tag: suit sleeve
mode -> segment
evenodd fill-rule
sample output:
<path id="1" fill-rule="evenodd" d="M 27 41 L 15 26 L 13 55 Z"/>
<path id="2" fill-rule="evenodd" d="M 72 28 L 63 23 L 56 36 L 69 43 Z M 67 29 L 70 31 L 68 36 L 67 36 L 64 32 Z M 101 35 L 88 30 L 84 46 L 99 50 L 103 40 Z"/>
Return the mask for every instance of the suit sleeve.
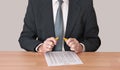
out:
<path id="1" fill-rule="evenodd" d="M 97 21 L 95 11 L 94 9 L 92 0 L 88 0 L 92 2 L 89 2 L 89 6 L 87 6 L 87 9 L 86 9 L 84 14 L 83 21 L 85 24 L 84 35 L 84 39 L 82 43 L 85 45 L 85 50 L 86 52 L 95 51 L 98 49 L 101 43 L 101 42 L 98 36 L 99 30 L 97 23 Z"/>
<path id="2" fill-rule="evenodd" d="M 36 41 L 37 36 L 37 32 L 35 22 L 35 18 L 32 6 L 32 2 L 31 1 L 33 0 L 29 0 L 29 1 L 26 14 L 24 19 L 24 23 L 23 30 L 21 33 L 19 40 L 19 41 L 21 48 L 22 48 L 28 51 L 35 51 L 36 46 L 40 44 L 42 42 L 37 40 Z"/>

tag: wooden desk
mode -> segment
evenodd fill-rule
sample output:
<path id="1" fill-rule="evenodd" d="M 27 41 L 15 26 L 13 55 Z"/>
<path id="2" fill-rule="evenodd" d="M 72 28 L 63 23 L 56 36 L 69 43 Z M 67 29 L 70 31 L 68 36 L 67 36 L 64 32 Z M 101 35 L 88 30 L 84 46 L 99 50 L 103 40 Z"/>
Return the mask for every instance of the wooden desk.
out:
<path id="1" fill-rule="evenodd" d="M 104 53 L 106 52 L 101 53 L 97 52 L 99 53 L 93 53 L 95 52 L 91 53 L 87 52 L 79 54 L 78 55 L 84 63 L 85 64 L 79 65 L 75 65 L 65 66 L 49 67 L 48 67 L 43 54 L 41 53 L 37 54 L 39 53 L 27 52 L 0 52 L 0 70 L 120 70 L 120 52 L 116 53 L 118 52 L 114 53 L 111 52 L 107 53 L 108 52 Z"/>

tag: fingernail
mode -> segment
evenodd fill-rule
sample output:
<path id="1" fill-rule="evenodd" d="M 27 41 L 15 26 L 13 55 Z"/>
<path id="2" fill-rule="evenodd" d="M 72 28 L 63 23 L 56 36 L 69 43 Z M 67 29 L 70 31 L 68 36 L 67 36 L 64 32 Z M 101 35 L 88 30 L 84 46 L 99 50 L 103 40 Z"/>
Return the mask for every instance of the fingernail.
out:
<path id="1" fill-rule="evenodd" d="M 71 48 L 70 48 L 73 52 L 75 49 Z"/>

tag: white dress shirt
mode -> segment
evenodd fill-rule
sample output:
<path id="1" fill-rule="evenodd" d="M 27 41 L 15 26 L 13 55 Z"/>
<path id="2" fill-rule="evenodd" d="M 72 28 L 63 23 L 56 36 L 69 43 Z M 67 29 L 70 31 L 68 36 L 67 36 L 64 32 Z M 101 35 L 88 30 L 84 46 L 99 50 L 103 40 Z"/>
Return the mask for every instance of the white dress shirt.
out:
<path id="1" fill-rule="evenodd" d="M 63 0 L 62 7 L 63 18 L 64 30 L 64 37 L 65 35 L 66 29 L 68 16 L 69 2 L 69 0 Z M 52 0 L 53 13 L 54 23 L 55 23 L 57 12 L 59 4 L 58 0 Z M 83 47 L 83 52 L 85 49 L 85 48 L 84 44 L 80 43 Z M 36 51 L 40 45 L 41 47 L 41 44 L 40 44 L 36 47 Z M 64 50 L 64 45 L 63 43 L 62 50 L 63 52 Z"/>
<path id="2" fill-rule="evenodd" d="M 62 9 L 63 14 L 63 18 L 64 30 L 64 34 L 65 34 L 67 22 L 68 14 L 69 1 L 70 0 L 63 0 Z M 56 17 L 56 16 L 59 4 L 58 0 L 52 0 L 53 11 L 53 15 L 54 21 L 55 23 Z"/>

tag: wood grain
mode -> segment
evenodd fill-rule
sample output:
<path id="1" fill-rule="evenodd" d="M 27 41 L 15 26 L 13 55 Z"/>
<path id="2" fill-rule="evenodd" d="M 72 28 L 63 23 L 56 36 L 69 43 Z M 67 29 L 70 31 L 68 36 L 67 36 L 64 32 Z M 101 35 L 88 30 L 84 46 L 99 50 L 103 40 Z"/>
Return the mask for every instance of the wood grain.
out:
<path id="1" fill-rule="evenodd" d="M 86 52 L 78 54 L 78 55 L 83 62 L 84 64 L 77 65 L 73 65 L 59 66 L 55 66 L 51 67 L 47 66 L 47 64 L 45 60 L 45 58 L 43 54 L 43 53 L 26 52 L 25 52 L 0 52 L 0 70 L 120 70 L 120 52 Z"/>

